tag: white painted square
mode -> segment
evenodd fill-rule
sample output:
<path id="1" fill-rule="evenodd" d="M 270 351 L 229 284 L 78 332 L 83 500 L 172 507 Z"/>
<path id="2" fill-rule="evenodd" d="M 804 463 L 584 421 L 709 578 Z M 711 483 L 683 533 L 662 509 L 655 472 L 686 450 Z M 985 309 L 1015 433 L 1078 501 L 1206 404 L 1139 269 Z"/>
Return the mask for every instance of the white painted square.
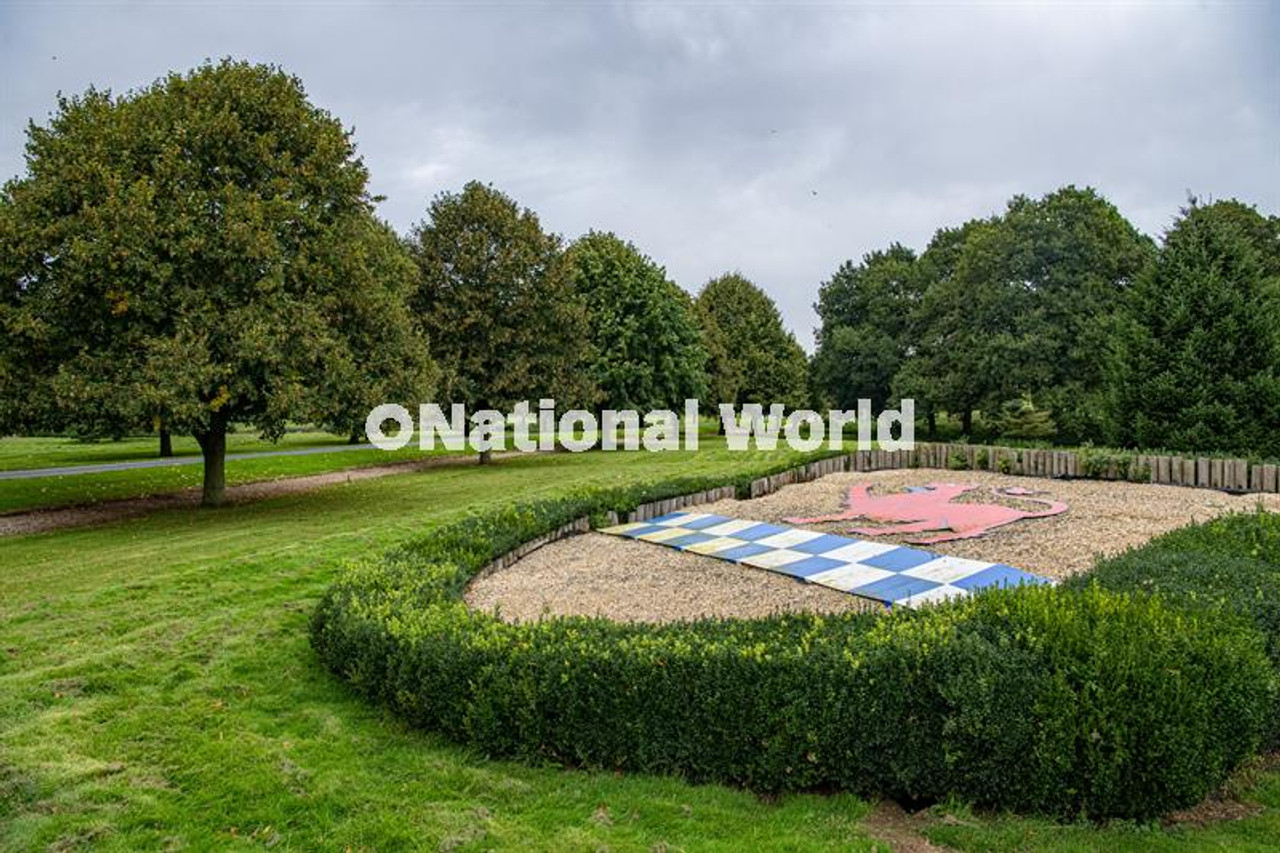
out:
<path id="1" fill-rule="evenodd" d="M 991 567 L 992 563 L 948 556 L 943 556 L 900 573 L 904 575 L 933 581 L 944 584 L 950 584 L 957 580 L 965 578 Z"/>
<path id="2" fill-rule="evenodd" d="M 745 520 L 734 519 L 702 530 L 701 532 L 716 536 L 730 536 L 741 531 L 757 526 L 762 522 Z"/>
<path id="3" fill-rule="evenodd" d="M 672 527 L 641 535 L 635 538 L 645 541 L 659 543 L 684 536 L 695 531 L 677 527 Z"/>
<path id="4" fill-rule="evenodd" d="M 874 556 L 903 547 L 897 544 L 863 541 L 858 541 L 853 544 L 837 548 L 817 555 L 831 559 L 840 560 L 851 563 L 857 563 Z"/>
<path id="5" fill-rule="evenodd" d="M 691 522 L 707 518 L 711 514 L 707 513 L 680 513 L 669 519 L 653 523 L 663 526 L 683 526 Z"/>
<path id="6" fill-rule="evenodd" d="M 748 544 L 745 540 L 736 539 L 731 537 L 722 537 L 705 541 L 686 546 L 684 550 L 695 553 L 707 555 L 711 555 L 743 545 Z"/>
<path id="7" fill-rule="evenodd" d="M 945 585 L 940 586 L 912 595 L 894 602 L 895 605 L 902 605 L 910 607 L 918 607 L 927 604 L 966 596 L 970 593 L 962 588 Z"/>
<path id="8" fill-rule="evenodd" d="M 778 568 L 813 556 L 802 552 L 783 549 L 772 550 L 744 558 L 740 562 L 753 567 L 769 569 Z"/>
<path id="9" fill-rule="evenodd" d="M 776 534 L 757 540 L 757 543 L 768 547 L 787 548 L 821 537 L 826 534 L 818 532 L 802 530 L 790 530 Z"/>
<path id="10" fill-rule="evenodd" d="M 845 566 L 833 568 L 826 571 L 810 575 L 805 579 L 809 582 L 846 592 L 895 575 L 895 572 L 854 563 Z"/>
<path id="11" fill-rule="evenodd" d="M 648 522 L 631 522 L 604 528 L 600 528 L 598 532 L 614 535 L 624 535 L 632 531 L 653 526 Z"/>

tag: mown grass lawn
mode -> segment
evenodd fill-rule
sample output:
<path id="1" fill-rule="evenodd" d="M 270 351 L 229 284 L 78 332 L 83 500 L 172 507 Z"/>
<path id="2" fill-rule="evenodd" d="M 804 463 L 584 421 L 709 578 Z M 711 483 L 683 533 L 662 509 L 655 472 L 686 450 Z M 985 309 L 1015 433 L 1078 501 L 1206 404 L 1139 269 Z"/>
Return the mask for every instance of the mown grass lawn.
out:
<path id="1" fill-rule="evenodd" d="M 59 436 L 0 438 L 0 471 L 123 462 L 158 458 L 158 437 L 149 435 L 123 437 L 119 440 L 83 441 Z M 263 440 L 256 431 L 242 429 L 227 436 L 227 453 L 241 453 L 347 445 L 347 439 L 331 434 L 308 429 L 287 432 L 278 442 Z M 174 435 L 172 440 L 175 457 L 196 457 L 200 455 L 199 446 L 193 437 L 186 435 Z"/>
<path id="2" fill-rule="evenodd" d="M 0 513 L 96 503 L 101 501 L 149 496 L 200 487 L 203 476 L 203 465 L 195 464 L 170 467 L 145 468 L 95 473 L 57 475 L 30 479 L 0 480 Z M 366 448 L 292 456 L 280 456 L 245 459 L 227 459 L 226 464 L 226 484 L 230 486 L 276 479 L 326 473 L 359 467 L 412 461 L 447 452 L 442 448 L 424 452 L 414 446 L 395 451 Z"/>
<path id="3" fill-rule="evenodd" d="M 452 452 L 439 443 L 429 452 L 420 449 L 416 438 L 400 450 L 386 451 L 367 446 L 352 449 L 344 438 L 312 430 L 289 432 L 278 442 L 263 441 L 254 431 L 244 429 L 228 436 L 228 454 L 329 448 L 333 451 L 301 455 L 226 460 L 226 485 L 231 486 L 277 479 L 327 473 L 360 467 L 413 461 L 443 455 L 473 456 L 468 451 Z M 56 475 L 27 479 L 0 479 L 0 513 L 78 505 L 168 493 L 201 486 L 204 468 L 199 463 L 117 471 Z M 60 437 L 0 437 L 0 471 L 140 461 L 157 459 L 157 439 L 153 436 L 137 436 L 114 441 L 88 443 Z M 199 457 L 199 450 L 193 437 L 173 436 L 175 454 L 180 457 Z M 716 423 L 704 419 L 702 443 L 709 447 L 722 446 L 723 439 L 716 437 Z"/>
<path id="4" fill-rule="evenodd" d="M 747 792 L 650 778 L 494 762 L 414 730 L 355 698 L 318 664 L 308 644 L 306 624 L 316 599 L 346 559 L 373 551 L 484 506 L 546 494 L 588 483 L 641 481 L 716 470 L 728 475 L 767 462 L 765 455 L 708 450 L 700 453 L 545 455 L 386 477 L 219 511 L 171 511 L 127 523 L 0 540 L 0 849 L 90 846 L 99 849 L 363 849 L 436 848 L 631 849 L 871 849 L 863 822 L 870 805 L 852 796 L 791 796 L 765 803 Z M 1198 830 L 1121 827 L 1099 830 L 1011 819 L 939 818 L 927 832 L 937 840 L 968 849 L 1203 848 L 1268 849 L 1280 838 L 1280 775 L 1264 772 L 1248 794 L 1266 806 L 1260 816 Z"/>

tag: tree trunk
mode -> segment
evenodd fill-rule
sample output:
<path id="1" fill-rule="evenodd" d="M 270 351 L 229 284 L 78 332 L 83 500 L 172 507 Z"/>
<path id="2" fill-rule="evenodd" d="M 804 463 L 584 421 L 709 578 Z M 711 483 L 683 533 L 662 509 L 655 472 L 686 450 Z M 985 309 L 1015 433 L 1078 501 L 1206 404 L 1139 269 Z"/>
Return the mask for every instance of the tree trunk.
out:
<path id="1" fill-rule="evenodd" d="M 216 422 L 210 425 L 209 431 L 195 434 L 201 449 L 204 462 L 204 471 L 202 507 L 218 507 L 224 504 L 226 441 L 226 423 Z"/>
<path id="2" fill-rule="evenodd" d="M 966 409 L 962 415 L 961 423 L 963 436 L 967 438 L 972 434 L 973 422 L 973 414 L 972 410 Z"/>
<path id="3" fill-rule="evenodd" d="M 164 458 L 171 458 L 174 454 L 172 444 L 171 434 L 167 427 L 161 426 L 159 429 L 159 457 Z"/>
<path id="4" fill-rule="evenodd" d="M 357 430 L 353 430 L 349 436 L 348 441 L 348 445 L 354 445 L 359 444 L 361 439 L 361 433 Z"/>
<path id="5" fill-rule="evenodd" d="M 937 432 L 937 419 L 936 412 L 932 409 L 930 409 L 927 414 L 928 436 L 931 439 L 936 438 Z"/>
<path id="6" fill-rule="evenodd" d="M 478 464 L 482 465 L 486 465 L 491 462 L 492 452 L 491 450 L 484 450 L 479 453 L 479 457 Z"/>

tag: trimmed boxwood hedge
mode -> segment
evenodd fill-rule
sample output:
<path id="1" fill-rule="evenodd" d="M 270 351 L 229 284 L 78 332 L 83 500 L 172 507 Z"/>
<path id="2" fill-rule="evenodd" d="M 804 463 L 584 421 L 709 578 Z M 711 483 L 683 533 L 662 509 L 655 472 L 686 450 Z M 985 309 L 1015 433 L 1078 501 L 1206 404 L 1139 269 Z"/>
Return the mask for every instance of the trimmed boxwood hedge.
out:
<path id="1" fill-rule="evenodd" d="M 460 598 L 467 581 L 489 561 L 574 519 L 715 485 L 687 480 L 640 489 L 587 491 L 468 517 L 372 560 L 353 564 L 323 597 L 312 623 L 312 642 L 322 659 L 364 695 L 387 704 L 413 722 L 493 755 L 590 767 L 677 774 L 693 780 L 740 784 L 761 791 L 837 788 L 918 803 L 956 796 L 978 805 L 1066 816 L 1149 818 L 1199 802 L 1259 747 L 1272 725 L 1278 682 L 1246 608 L 1179 607 L 1146 593 L 1105 590 L 1100 584 L 993 592 L 917 612 L 713 620 L 657 626 L 619 624 L 600 619 L 564 618 L 514 625 L 468 608 Z M 1116 567 L 1105 579 L 1115 589 L 1133 587 Z"/>
<path id="2" fill-rule="evenodd" d="M 1266 650 L 1274 666 L 1280 671 L 1280 515 L 1259 511 L 1247 514 L 1235 514 L 1171 531 L 1145 544 L 1099 562 L 1091 573 L 1068 580 L 1067 586 L 1081 588 L 1093 585 L 1107 590 L 1138 591 L 1154 594 L 1179 608 L 1194 610 L 1211 618 L 1214 613 L 1230 613 L 1254 624 L 1264 639 Z M 1265 747 L 1280 748 L 1280 702 L 1276 704 Z"/>

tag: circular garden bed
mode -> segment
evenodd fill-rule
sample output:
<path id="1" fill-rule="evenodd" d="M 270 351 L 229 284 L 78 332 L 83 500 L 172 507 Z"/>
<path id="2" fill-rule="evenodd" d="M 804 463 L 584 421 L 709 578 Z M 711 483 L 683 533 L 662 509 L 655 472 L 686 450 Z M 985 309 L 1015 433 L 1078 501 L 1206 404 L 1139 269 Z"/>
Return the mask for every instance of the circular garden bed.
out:
<path id="1" fill-rule="evenodd" d="M 806 614 L 651 625 L 575 617 L 511 624 L 468 607 L 461 596 L 472 577 L 495 558 L 576 518 L 631 508 L 643 500 L 695 491 L 708 484 L 684 482 L 637 492 L 603 490 L 476 515 L 348 570 L 323 598 L 312 623 L 313 644 L 324 661 L 365 695 L 388 704 L 407 719 L 493 755 L 598 768 L 679 774 L 692 780 L 739 784 L 763 791 L 838 788 L 918 803 L 954 796 L 978 805 L 1065 816 L 1147 818 L 1196 803 L 1262 746 L 1276 741 L 1276 613 L 1280 526 L 1273 515 L 1236 516 L 1184 534 L 1180 546 L 1145 563 L 1135 556 L 1060 587 L 997 591 L 915 612 Z"/>
<path id="2" fill-rule="evenodd" d="M 1070 510 L 1057 517 L 1020 521 L 980 537 L 925 546 L 944 555 L 1009 564 L 1043 576 L 1061 579 L 1090 569 L 1100 556 L 1113 556 L 1173 529 L 1262 505 L 1280 511 L 1280 495 L 1235 495 L 1213 490 L 1121 482 L 1047 480 L 990 473 L 908 470 L 832 474 L 807 483 L 788 485 L 767 496 L 750 500 L 724 500 L 687 509 L 780 524 L 793 516 L 812 516 L 836 511 L 850 485 L 869 482 L 879 495 L 936 482 L 971 484 L 979 487 L 958 501 L 1001 502 L 1022 508 L 1026 502 L 998 494 L 995 489 L 1017 486 L 1069 503 Z M 686 621 L 705 616 L 752 618 L 787 612 L 834 613 L 882 609 L 878 603 L 764 571 L 731 564 L 706 556 L 605 534 L 591 533 L 550 543 L 509 566 L 473 580 L 464 595 L 468 604 L 509 621 L 526 621 L 547 616 L 582 615 L 631 622 Z M 845 535 L 855 522 L 828 522 L 804 528 Z M 897 536 L 879 540 L 904 543 L 909 537 Z"/>

